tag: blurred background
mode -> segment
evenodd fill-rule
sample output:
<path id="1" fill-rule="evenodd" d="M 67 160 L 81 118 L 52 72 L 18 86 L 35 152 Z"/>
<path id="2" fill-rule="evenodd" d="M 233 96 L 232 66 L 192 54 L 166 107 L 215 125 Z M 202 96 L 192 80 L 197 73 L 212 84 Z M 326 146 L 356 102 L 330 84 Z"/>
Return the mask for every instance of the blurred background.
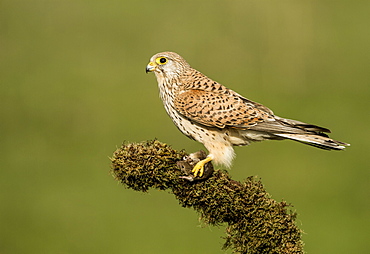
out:
<path id="1" fill-rule="evenodd" d="M 0 4 L 0 253 L 232 253 L 222 250 L 224 227 L 203 226 L 194 210 L 181 208 L 173 196 L 163 191 L 152 190 L 146 194 L 122 188 L 110 175 L 110 156 L 123 141 L 137 142 L 154 138 L 190 152 L 202 149 L 202 145 L 188 139 L 178 131 L 166 114 L 158 95 L 157 83 L 153 74 L 145 75 L 145 68 L 152 54 L 168 50 L 178 52 L 195 68 L 248 98 L 270 107 L 279 116 L 300 120 L 330 128 L 333 138 L 353 145 L 343 152 L 328 152 L 290 141 L 258 143 L 248 147 L 236 148 L 237 157 L 230 172 L 234 179 L 241 181 L 251 175 L 260 177 L 273 198 L 291 203 L 298 214 L 297 224 L 304 232 L 305 250 L 309 253 L 370 253 L 369 233 L 370 219 L 369 155 L 370 55 L 370 2 L 366 1 L 191 1 L 19 1 L 3 0 Z"/>

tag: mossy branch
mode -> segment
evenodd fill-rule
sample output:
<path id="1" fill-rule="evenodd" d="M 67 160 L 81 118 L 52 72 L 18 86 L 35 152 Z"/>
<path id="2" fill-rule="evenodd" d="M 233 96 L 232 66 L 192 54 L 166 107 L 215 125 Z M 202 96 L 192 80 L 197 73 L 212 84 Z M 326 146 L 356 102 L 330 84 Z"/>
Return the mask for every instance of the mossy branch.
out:
<path id="1" fill-rule="evenodd" d="M 225 171 L 217 170 L 206 180 L 193 182 L 180 178 L 183 174 L 177 165 L 177 161 L 182 161 L 183 157 L 187 155 L 184 151 L 176 151 L 169 146 L 156 140 L 139 143 L 124 144 L 114 152 L 112 160 L 112 172 L 115 178 L 128 188 L 145 192 L 152 188 L 167 190 L 174 194 L 176 198 L 183 207 L 191 207 L 197 211 L 204 222 L 211 225 L 218 225 L 227 223 L 224 248 L 232 248 L 235 253 L 303 253 L 303 243 L 301 239 L 302 232 L 295 224 L 296 214 L 287 209 L 289 204 L 282 202 L 277 202 L 266 192 L 261 181 L 253 177 L 249 177 L 243 182 L 233 181 Z"/>

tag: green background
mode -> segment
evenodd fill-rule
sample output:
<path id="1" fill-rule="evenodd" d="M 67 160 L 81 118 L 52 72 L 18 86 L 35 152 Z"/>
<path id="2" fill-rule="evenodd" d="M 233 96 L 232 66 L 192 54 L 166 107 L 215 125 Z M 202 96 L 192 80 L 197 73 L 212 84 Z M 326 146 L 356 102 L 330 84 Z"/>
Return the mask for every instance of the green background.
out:
<path id="1" fill-rule="evenodd" d="M 181 208 L 171 194 L 155 190 L 145 194 L 125 189 L 111 177 L 109 157 L 124 140 L 136 142 L 154 138 L 190 152 L 202 149 L 202 145 L 188 139 L 176 129 L 163 109 L 154 75 L 145 73 L 146 65 L 153 54 L 168 50 L 178 52 L 195 68 L 246 97 L 270 107 L 278 115 L 328 127 L 333 131 L 332 137 L 353 144 L 344 152 L 328 152 L 289 141 L 260 143 L 236 149 L 237 157 L 230 171 L 234 179 L 241 180 L 252 175 L 258 175 L 274 198 L 292 203 L 298 215 L 297 223 L 304 231 L 305 250 L 309 253 L 365 253 L 370 251 L 369 234 L 369 180 L 370 30 L 370 1 L 93 1 L 27 1 L 7 0 L 0 3 L 0 253 L 225 253 L 221 248 L 224 227 L 203 226 L 194 210 Z"/>

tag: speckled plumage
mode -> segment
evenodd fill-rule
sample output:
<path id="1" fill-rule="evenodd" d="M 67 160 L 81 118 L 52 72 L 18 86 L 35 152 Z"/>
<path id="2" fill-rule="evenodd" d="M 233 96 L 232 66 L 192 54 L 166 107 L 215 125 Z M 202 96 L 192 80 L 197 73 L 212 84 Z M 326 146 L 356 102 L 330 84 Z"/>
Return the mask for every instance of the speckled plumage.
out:
<path id="1" fill-rule="evenodd" d="M 237 93 L 214 81 L 193 68 L 178 54 L 171 52 L 163 52 L 154 55 L 147 66 L 147 70 L 155 73 L 158 83 L 161 98 L 167 112 L 177 127 L 187 136 L 204 144 L 209 152 L 208 159 L 230 167 L 234 155 L 233 146 L 248 145 L 252 141 L 290 139 L 328 150 L 342 150 L 348 144 L 331 139 L 323 132 L 330 132 L 328 129 L 298 121 L 278 117 L 268 108 L 258 103 L 251 101 Z"/>

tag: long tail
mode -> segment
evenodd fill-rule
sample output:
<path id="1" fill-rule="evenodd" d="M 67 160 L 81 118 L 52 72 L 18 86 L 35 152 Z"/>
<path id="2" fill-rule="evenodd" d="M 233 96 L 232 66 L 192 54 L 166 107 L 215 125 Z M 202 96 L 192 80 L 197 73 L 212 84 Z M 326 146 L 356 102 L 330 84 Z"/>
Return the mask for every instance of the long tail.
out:
<path id="1" fill-rule="evenodd" d="M 346 146 L 350 146 L 350 144 L 334 140 L 328 137 L 316 134 L 288 134 L 284 133 L 280 134 L 276 133 L 275 135 L 281 137 L 292 140 L 296 141 L 319 148 L 327 150 L 341 150 L 345 149 Z"/>

